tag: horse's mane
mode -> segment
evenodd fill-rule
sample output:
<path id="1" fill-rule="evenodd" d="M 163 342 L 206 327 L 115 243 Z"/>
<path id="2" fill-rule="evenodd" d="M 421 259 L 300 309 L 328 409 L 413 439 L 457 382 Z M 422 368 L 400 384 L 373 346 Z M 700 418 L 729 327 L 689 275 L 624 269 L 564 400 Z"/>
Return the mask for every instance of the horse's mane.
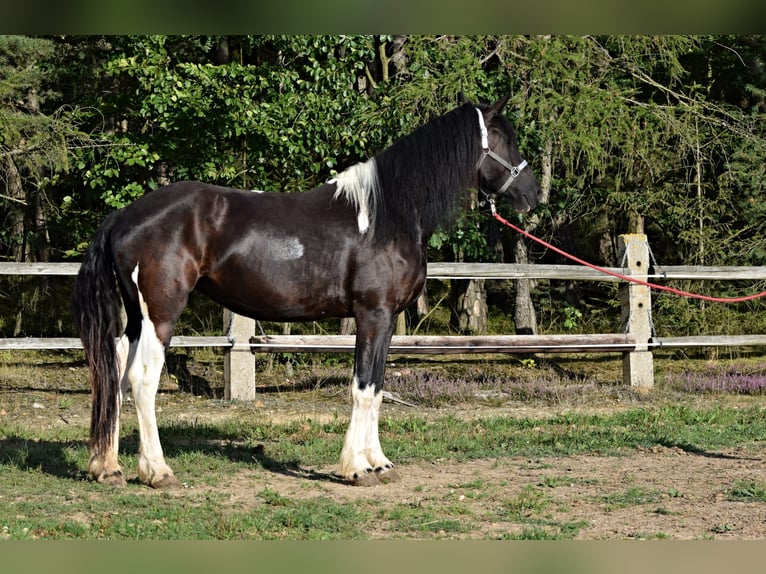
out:
<path id="1" fill-rule="evenodd" d="M 369 161 L 354 165 L 331 181 L 337 184 L 336 197 L 342 196 L 358 210 L 360 231 L 366 232 L 363 223 L 368 220 L 372 237 L 378 241 L 384 241 L 408 233 L 417 233 L 421 237 L 428 237 L 440 226 L 447 226 L 453 221 L 459 205 L 460 193 L 471 184 L 475 175 L 475 164 L 480 154 L 479 128 L 474 104 L 465 104 L 424 124 L 409 135 L 403 137 Z"/>

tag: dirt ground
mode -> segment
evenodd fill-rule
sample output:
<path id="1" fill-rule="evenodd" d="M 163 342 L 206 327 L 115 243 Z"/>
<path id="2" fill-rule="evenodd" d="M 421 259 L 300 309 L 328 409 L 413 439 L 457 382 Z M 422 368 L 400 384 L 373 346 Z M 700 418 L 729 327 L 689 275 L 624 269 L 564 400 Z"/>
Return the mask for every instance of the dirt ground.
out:
<path id="1" fill-rule="evenodd" d="M 400 481 L 372 487 L 352 487 L 330 479 L 336 467 L 304 468 L 304 473 L 280 474 L 256 470 L 234 478 L 234 483 L 215 486 L 230 491 L 231 502 L 238 507 L 257 504 L 257 493 L 266 487 L 286 497 L 294 498 L 326 496 L 339 502 L 372 502 L 383 505 L 395 502 L 436 509 L 456 504 L 462 506 L 469 530 L 453 536 L 460 538 L 495 538 L 529 529 L 535 518 L 543 518 L 547 524 L 577 524 L 576 538 L 597 540 L 638 538 L 688 540 L 711 539 L 766 540 L 766 503 L 731 500 L 728 491 L 733 485 L 766 480 L 766 453 L 757 448 L 698 453 L 659 446 L 649 449 L 627 451 L 623 456 L 584 456 L 477 460 L 459 464 L 446 460 L 397 465 Z M 527 511 L 531 521 L 515 521 L 497 519 L 499 507 L 530 494 L 544 502 L 543 508 L 535 508 L 534 500 Z M 465 412 L 461 415 L 470 417 L 501 414 L 523 417 L 550 416 L 561 409 L 519 407 Z M 370 537 L 391 538 L 392 532 L 372 530 Z M 382 410 L 397 411 L 407 408 L 385 403 Z M 324 418 L 320 408 L 309 414 L 315 421 Z M 277 418 L 291 419 L 291 413 L 283 411 Z M 450 538 L 450 533 L 435 533 Z"/>
<path id="2" fill-rule="evenodd" d="M 417 505 L 437 499 L 449 499 L 467 507 L 466 514 L 473 517 L 470 538 L 490 538 L 521 531 L 528 525 L 496 520 L 477 521 L 476 517 L 490 517 L 503 499 L 515 499 L 528 486 L 543 487 L 551 501 L 545 513 L 548 522 L 580 523 L 576 539 L 666 538 L 679 540 L 712 538 L 745 540 L 766 538 L 766 504 L 728 501 L 723 485 L 763 478 L 765 467 L 762 454 L 742 452 L 722 452 L 704 456 L 663 448 L 617 458 L 611 457 L 581 456 L 552 459 L 479 460 L 463 464 L 440 462 L 399 466 L 400 481 L 370 488 L 352 487 L 326 480 L 313 489 L 306 489 L 306 480 L 318 473 L 331 473 L 333 469 L 308 469 L 305 476 L 264 476 L 264 472 L 237 478 L 234 484 L 225 487 L 238 506 L 245 505 L 263 486 L 291 498 L 325 495 L 337 501 L 350 502 L 363 500 L 408 502 Z M 650 493 L 648 502 L 613 508 L 608 502 L 609 498 L 632 489 Z M 492 494 L 486 497 L 471 497 L 469 485 L 478 478 Z M 390 532 L 373 532 L 371 536 L 390 537 Z M 553 482 L 555 486 L 545 488 L 546 482 Z"/>
<path id="3" fill-rule="evenodd" d="M 303 469 L 281 473 L 254 467 L 217 484 L 186 487 L 226 494 L 230 505 L 241 510 L 264 502 L 257 496 L 266 488 L 290 498 L 328 497 L 339 502 L 366 504 L 379 511 L 402 503 L 435 510 L 450 507 L 449 516 L 465 516 L 465 526 L 460 532 L 429 532 L 423 537 L 496 538 L 524 531 L 537 524 L 571 524 L 576 539 L 666 538 L 671 539 L 766 539 L 766 503 L 731 500 L 730 491 L 733 485 L 766 482 L 766 452 L 756 447 L 710 452 L 689 452 L 676 448 L 657 447 L 647 450 L 628 450 L 621 456 L 584 456 L 477 460 L 459 464 L 446 460 L 397 465 L 400 481 L 373 487 L 351 487 L 332 478 L 336 466 Z M 81 424 L 86 435 L 90 395 L 80 392 L 67 394 L 27 388 L 19 391 L 30 400 L 5 400 L 0 416 L 8 422 L 24 420 L 24 424 Z M 567 411 L 608 412 L 637 406 L 616 400 L 601 404 L 534 406 L 517 403 L 479 409 L 469 405 L 416 410 L 418 416 L 446 416 L 475 417 L 504 415 L 522 418 L 552 416 Z M 319 421 L 346 415 L 344 399 L 297 404 L 279 393 L 259 394 L 255 403 L 247 407 L 275 423 L 301 417 Z M 171 386 L 158 395 L 158 416 L 160 421 L 192 419 L 201 422 L 213 422 L 227 413 L 220 401 L 179 392 Z M 381 416 L 413 413 L 411 407 L 386 400 Z M 508 507 L 509 501 L 521 501 L 516 509 L 531 520 L 509 520 L 498 511 Z M 396 538 L 396 532 L 375 528 L 374 523 L 367 532 L 370 538 Z M 65 401 L 67 407 L 63 416 L 58 405 Z M 173 496 L 185 497 L 184 488 Z"/>

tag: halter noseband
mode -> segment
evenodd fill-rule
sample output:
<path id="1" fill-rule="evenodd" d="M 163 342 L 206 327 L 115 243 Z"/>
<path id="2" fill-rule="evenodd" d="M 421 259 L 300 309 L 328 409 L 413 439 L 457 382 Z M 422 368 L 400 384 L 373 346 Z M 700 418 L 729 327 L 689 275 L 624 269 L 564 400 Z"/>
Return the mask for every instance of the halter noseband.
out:
<path id="1" fill-rule="evenodd" d="M 508 162 L 489 148 L 488 137 L 488 132 L 484 121 L 482 112 L 479 108 L 475 108 L 478 114 L 481 134 L 481 142 L 483 153 L 477 164 L 477 170 L 480 168 L 486 158 L 490 157 L 510 172 L 504 184 L 494 194 L 501 194 L 505 192 L 520 173 L 527 165 L 527 161 L 523 160 L 518 166 L 513 166 Z"/>

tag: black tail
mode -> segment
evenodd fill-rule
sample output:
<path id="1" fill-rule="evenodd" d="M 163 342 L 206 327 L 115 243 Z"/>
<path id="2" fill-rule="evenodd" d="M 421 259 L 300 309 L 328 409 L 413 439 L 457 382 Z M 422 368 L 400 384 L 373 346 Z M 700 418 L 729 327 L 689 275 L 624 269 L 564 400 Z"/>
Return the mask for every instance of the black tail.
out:
<path id="1" fill-rule="evenodd" d="M 107 449 L 115 429 L 119 410 L 119 376 L 116 351 L 116 339 L 121 331 L 120 306 L 113 265 L 113 257 L 109 244 L 110 232 L 115 220 L 116 212 L 106 218 L 97 232 L 86 254 L 77 277 L 73 294 L 73 312 L 75 324 L 82 342 L 89 368 L 92 393 L 92 411 L 90 431 L 91 448 L 94 453 L 103 454 Z"/>

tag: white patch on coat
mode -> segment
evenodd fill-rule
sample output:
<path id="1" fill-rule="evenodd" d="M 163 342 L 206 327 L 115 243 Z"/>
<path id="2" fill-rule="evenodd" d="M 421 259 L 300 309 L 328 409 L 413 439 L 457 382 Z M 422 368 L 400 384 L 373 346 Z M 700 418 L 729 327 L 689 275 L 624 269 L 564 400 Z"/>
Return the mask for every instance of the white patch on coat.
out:
<path id="1" fill-rule="evenodd" d="M 275 238 L 268 241 L 266 249 L 268 258 L 277 261 L 287 261 L 299 259 L 303 257 L 305 249 L 301 241 L 297 238 L 291 237 L 285 238 Z"/>

